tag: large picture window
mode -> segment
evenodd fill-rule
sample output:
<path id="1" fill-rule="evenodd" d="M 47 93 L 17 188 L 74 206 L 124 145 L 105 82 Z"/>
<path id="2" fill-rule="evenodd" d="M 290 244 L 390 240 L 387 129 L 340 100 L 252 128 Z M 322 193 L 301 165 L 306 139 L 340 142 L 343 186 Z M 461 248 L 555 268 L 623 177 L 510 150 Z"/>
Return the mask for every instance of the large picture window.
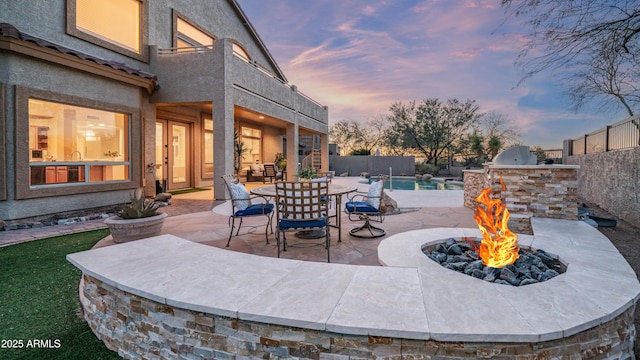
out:
<path id="1" fill-rule="evenodd" d="M 241 125 L 240 130 L 241 136 L 241 140 L 244 144 L 244 146 L 247 150 L 247 151 L 243 160 L 243 165 L 248 166 L 252 164 L 261 163 L 262 161 L 262 130 L 258 128 L 247 125 Z"/>
<path id="2" fill-rule="evenodd" d="M 145 19 L 145 2 L 141 0 L 67 0 L 67 30 L 70 34 L 117 52 L 146 61 L 147 54 L 144 47 L 146 40 L 144 23 Z"/>
<path id="3" fill-rule="evenodd" d="M 54 102 L 29 97 L 28 103 L 29 125 L 29 158 L 30 186 L 34 187 L 76 183 L 95 183 L 130 180 L 129 122 L 130 114 L 113 112 Z"/>

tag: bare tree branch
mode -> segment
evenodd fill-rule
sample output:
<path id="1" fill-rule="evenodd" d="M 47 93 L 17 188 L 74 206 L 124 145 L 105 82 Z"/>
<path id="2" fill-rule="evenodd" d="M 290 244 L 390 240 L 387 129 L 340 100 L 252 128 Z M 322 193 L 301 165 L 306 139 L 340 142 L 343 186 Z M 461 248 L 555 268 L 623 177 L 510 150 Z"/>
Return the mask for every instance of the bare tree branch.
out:
<path id="1" fill-rule="evenodd" d="M 640 1 L 636 0 L 612 1 L 608 0 L 524 0 L 520 1 L 502 0 L 502 4 L 508 17 L 522 19 L 529 30 L 526 40 L 515 62 L 524 72 L 519 84 L 542 71 L 548 69 L 563 74 L 571 80 L 568 87 L 568 92 L 576 109 L 593 100 L 601 101 L 603 108 L 613 106 L 621 106 L 630 114 L 635 113 L 634 109 L 640 105 L 639 78 L 637 69 L 640 61 L 637 57 L 640 50 Z"/>

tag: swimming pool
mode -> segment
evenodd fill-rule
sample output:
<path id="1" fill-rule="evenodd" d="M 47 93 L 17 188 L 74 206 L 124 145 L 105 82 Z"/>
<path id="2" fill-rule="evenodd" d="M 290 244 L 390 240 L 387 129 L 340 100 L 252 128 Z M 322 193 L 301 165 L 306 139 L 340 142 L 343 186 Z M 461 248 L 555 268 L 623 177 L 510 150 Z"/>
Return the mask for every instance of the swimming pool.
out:
<path id="1" fill-rule="evenodd" d="M 385 184 L 385 189 L 390 189 L 391 182 L 394 190 L 463 190 L 465 186 L 460 182 L 447 182 L 438 179 L 424 180 L 416 180 L 415 178 L 401 177 L 392 177 L 392 181 L 387 180 Z M 370 184 L 372 179 L 368 179 L 359 183 Z"/>

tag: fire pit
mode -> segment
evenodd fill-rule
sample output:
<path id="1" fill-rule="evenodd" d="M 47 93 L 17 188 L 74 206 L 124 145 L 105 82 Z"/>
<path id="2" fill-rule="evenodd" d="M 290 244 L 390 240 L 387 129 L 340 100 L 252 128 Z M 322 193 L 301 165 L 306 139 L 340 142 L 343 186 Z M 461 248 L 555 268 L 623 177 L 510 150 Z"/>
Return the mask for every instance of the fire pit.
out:
<path id="1" fill-rule="evenodd" d="M 521 250 L 518 246 L 518 235 L 512 232 L 508 226 L 510 214 L 505 204 L 499 199 L 491 199 L 492 188 L 488 187 L 482 190 L 480 195 L 475 198 L 477 205 L 474 216 L 482 236 L 479 240 L 474 238 L 464 238 L 457 240 L 453 238 L 422 250 L 428 257 L 448 269 L 461 272 L 479 279 L 505 285 L 521 286 L 546 281 L 557 276 L 565 271 L 566 265 L 553 256 L 543 250 L 527 251 Z M 501 178 L 502 191 L 506 190 Z"/>
<path id="2" fill-rule="evenodd" d="M 562 263 L 556 255 L 540 250 L 521 247 L 517 259 L 513 264 L 500 268 L 496 268 L 485 265 L 479 255 L 480 240 L 476 238 L 449 238 L 437 244 L 425 247 L 423 251 L 427 257 L 450 270 L 459 272 L 482 280 L 499 284 L 515 286 L 524 286 L 549 280 L 565 272 L 566 264 Z"/>

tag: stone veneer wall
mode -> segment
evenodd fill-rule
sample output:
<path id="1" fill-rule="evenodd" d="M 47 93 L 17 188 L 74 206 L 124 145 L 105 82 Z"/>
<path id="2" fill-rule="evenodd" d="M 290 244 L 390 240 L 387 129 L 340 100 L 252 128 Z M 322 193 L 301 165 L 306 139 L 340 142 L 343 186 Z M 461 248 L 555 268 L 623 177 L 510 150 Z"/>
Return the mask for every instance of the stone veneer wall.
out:
<path id="1" fill-rule="evenodd" d="M 484 171 L 476 170 L 465 170 L 464 175 L 465 190 L 464 199 L 464 205 L 471 208 L 475 208 L 476 204 L 474 200 L 481 190 L 491 184 L 493 191 L 493 197 L 499 198 L 506 204 L 511 216 L 508 227 L 514 232 L 526 234 L 532 234 L 530 220 L 532 216 L 547 218 L 578 220 L 577 203 L 577 171 L 580 166 L 562 165 L 535 165 L 525 166 L 503 165 L 495 165 L 487 164 Z M 507 190 L 502 191 L 500 183 L 500 175 Z"/>
<path id="2" fill-rule="evenodd" d="M 576 359 L 633 359 L 633 344 L 635 337 L 633 318 L 635 307 L 629 309 L 610 321 L 566 338 L 536 343 L 486 343 L 442 342 L 427 340 L 414 340 L 386 337 L 344 335 L 340 334 L 246 321 L 175 308 L 119 290 L 85 274 L 80 284 L 80 296 L 86 319 L 93 331 L 109 348 L 125 358 L 164 359 L 187 359 L 293 358 L 326 359 L 373 359 L 498 358 L 502 360 L 555 359 L 559 358 Z"/>
<path id="3" fill-rule="evenodd" d="M 488 176 L 484 170 L 463 170 L 464 188 L 464 206 L 472 209 L 476 209 L 477 204 L 474 199 L 481 193 L 481 190 L 489 186 Z"/>

